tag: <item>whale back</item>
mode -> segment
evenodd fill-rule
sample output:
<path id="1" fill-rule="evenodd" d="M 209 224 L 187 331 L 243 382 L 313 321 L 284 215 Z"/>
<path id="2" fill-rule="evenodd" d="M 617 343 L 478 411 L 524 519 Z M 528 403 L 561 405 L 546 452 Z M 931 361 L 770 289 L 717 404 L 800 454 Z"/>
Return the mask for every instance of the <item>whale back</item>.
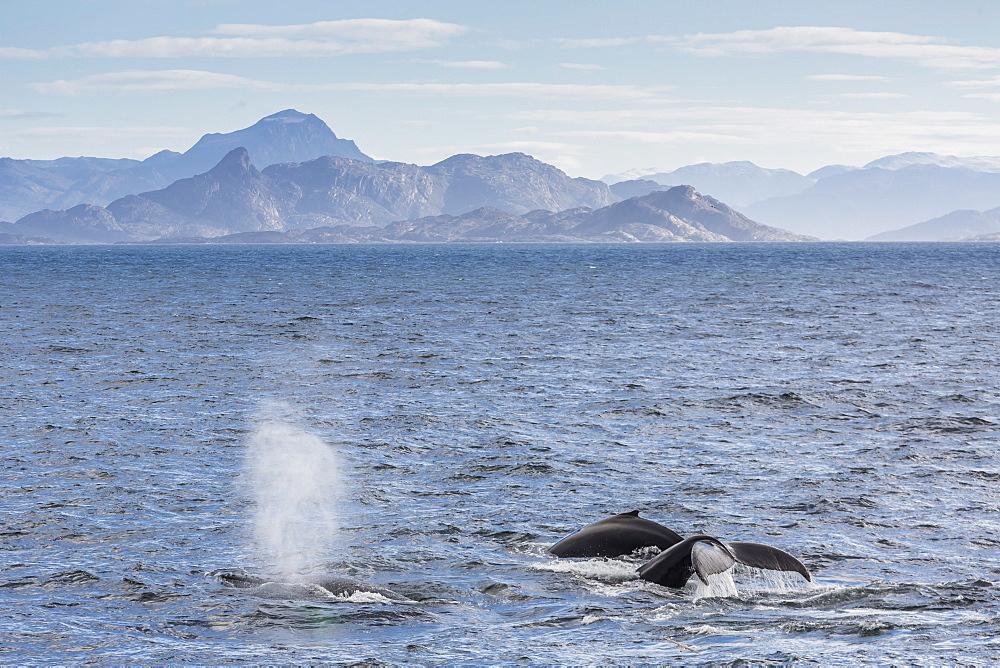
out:
<path id="1" fill-rule="evenodd" d="M 309 599 L 337 597 L 348 598 L 358 593 L 368 593 L 375 594 L 394 601 L 409 601 L 406 597 L 384 588 L 364 583 L 347 577 L 337 576 L 314 576 L 304 577 L 300 581 L 286 582 L 238 573 L 224 573 L 218 576 L 222 584 L 233 588 L 250 589 L 255 595 L 265 598 L 298 599 Z"/>
<path id="2" fill-rule="evenodd" d="M 600 520 L 584 527 L 550 547 L 548 552 L 559 558 L 580 557 L 588 558 L 625 556 L 641 548 L 655 547 L 664 550 L 682 541 L 682 537 L 670 529 L 653 521 L 638 516 L 639 511 L 631 511 Z"/>

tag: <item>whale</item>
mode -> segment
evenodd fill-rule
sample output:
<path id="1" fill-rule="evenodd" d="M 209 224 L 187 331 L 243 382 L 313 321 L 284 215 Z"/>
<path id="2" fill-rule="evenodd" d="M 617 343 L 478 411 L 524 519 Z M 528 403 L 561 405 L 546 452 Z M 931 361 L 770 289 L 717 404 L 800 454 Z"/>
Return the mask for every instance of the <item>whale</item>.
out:
<path id="1" fill-rule="evenodd" d="M 672 530 L 653 521 L 640 517 L 638 509 L 597 521 L 584 527 L 554 544 L 547 551 L 558 558 L 610 558 L 628 555 L 639 549 L 656 547 L 662 551 L 680 542 L 684 539 Z"/>
<path id="2" fill-rule="evenodd" d="M 611 558 L 629 555 L 641 548 L 658 548 L 660 552 L 637 569 L 638 576 L 644 580 L 672 588 L 683 588 L 692 575 L 697 574 L 702 582 L 708 583 L 708 576 L 725 572 L 738 563 L 754 568 L 799 573 L 808 581 L 812 579 L 809 571 L 797 558 L 775 547 L 753 542 L 724 542 L 713 536 L 700 534 L 686 538 L 672 530 L 651 520 L 639 517 L 639 511 L 631 511 L 600 520 L 584 527 L 554 544 L 547 551 L 558 558 Z"/>
<path id="3" fill-rule="evenodd" d="M 280 599 L 313 600 L 347 599 L 359 594 L 373 594 L 395 602 L 411 602 L 413 600 L 387 589 L 364 583 L 348 577 L 323 575 L 319 576 L 308 576 L 300 580 L 288 582 L 240 573 L 226 572 L 218 576 L 219 581 L 225 586 L 233 588 L 248 589 L 252 594 L 264 598 Z"/>
<path id="4" fill-rule="evenodd" d="M 638 568 L 637 573 L 641 579 L 671 588 L 683 588 L 692 575 L 696 574 L 703 583 L 708 584 L 708 576 L 728 571 L 736 563 L 760 569 L 800 573 L 808 582 L 812 579 L 809 571 L 797 558 L 775 547 L 753 542 L 734 542 L 724 543 L 717 538 L 706 535 L 696 535 L 687 538 L 666 549 Z"/>

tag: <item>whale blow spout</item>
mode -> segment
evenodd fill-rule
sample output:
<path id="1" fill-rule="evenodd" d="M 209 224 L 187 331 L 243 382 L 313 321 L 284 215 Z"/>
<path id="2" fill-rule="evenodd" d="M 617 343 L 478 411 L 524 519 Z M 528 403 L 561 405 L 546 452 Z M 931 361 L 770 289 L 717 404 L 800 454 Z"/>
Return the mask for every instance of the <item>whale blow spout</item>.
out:
<path id="1" fill-rule="evenodd" d="M 254 542 L 264 562 L 273 564 L 275 571 L 290 581 L 304 574 L 320 570 L 337 543 L 340 522 L 339 509 L 343 489 L 338 458 L 332 447 L 315 435 L 282 419 L 265 419 L 258 422 L 248 442 L 246 457 L 246 473 L 251 485 L 250 493 L 254 504 L 253 525 Z"/>

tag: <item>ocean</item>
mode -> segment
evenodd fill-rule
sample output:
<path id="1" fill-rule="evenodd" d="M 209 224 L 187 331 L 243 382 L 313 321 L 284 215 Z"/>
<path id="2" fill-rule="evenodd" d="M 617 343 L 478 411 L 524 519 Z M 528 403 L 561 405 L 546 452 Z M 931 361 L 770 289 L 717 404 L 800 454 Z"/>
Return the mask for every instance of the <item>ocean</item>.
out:
<path id="1" fill-rule="evenodd" d="M 2 522 L 0 529 L 0 664 L 658 664 L 983 665 L 1000 662 L 1000 244 L 808 244 L 532 245 L 180 245 L 0 247 Z M 670 590 L 635 577 L 648 554 L 611 559 L 556 559 L 546 547 L 588 523 L 632 509 L 679 532 L 771 544 L 801 559 L 814 580 L 738 567 L 730 581 Z M 288 582 L 304 574 L 347 576 L 406 597 L 293 595 L 224 586 L 227 572 Z"/>

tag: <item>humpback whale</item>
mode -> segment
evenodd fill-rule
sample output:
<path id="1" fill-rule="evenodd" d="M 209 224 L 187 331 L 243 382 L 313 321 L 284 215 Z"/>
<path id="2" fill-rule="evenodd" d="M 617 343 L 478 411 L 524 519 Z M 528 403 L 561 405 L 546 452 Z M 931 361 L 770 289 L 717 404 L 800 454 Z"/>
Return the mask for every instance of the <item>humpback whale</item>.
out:
<path id="1" fill-rule="evenodd" d="M 656 547 L 662 551 L 636 570 L 641 579 L 672 588 L 682 588 L 694 573 L 707 584 L 707 576 L 728 571 L 736 562 L 758 569 L 796 572 L 811 582 L 811 574 L 799 560 L 782 550 L 766 545 L 750 542 L 736 542 L 724 543 L 717 538 L 701 534 L 685 538 L 670 529 L 650 520 L 638 516 L 638 510 L 610 517 L 590 524 L 553 545 L 547 551 L 557 557 L 615 557 L 627 555 L 640 548 Z"/>
<path id="2" fill-rule="evenodd" d="M 218 576 L 221 583 L 228 587 L 252 590 L 253 594 L 266 598 L 297 599 L 318 599 L 347 598 L 359 593 L 375 594 L 393 601 L 413 602 L 412 600 L 390 590 L 361 582 L 347 577 L 335 576 L 319 576 L 307 577 L 297 582 L 286 582 L 238 573 L 223 573 Z"/>
<path id="3" fill-rule="evenodd" d="M 578 557 L 615 557 L 627 555 L 641 548 L 655 547 L 664 550 L 682 541 L 682 537 L 670 529 L 655 522 L 638 516 L 639 511 L 635 510 L 598 521 L 586 526 L 548 548 L 549 553 L 561 558 Z"/>
<path id="4" fill-rule="evenodd" d="M 737 563 L 756 568 L 800 573 L 807 581 L 811 581 L 811 574 L 798 559 L 779 549 L 758 543 L 746 542 L 724 543 L 718 539 L 707 535 L 696 535 L 683 540 L 662 552 L 638 569 L 638 575 L 642 579 L 672 588 L 683 588 L 688 579 L 696 573 L 701 581 L 707 584 L 709 575 L 725 572 Z"/>

